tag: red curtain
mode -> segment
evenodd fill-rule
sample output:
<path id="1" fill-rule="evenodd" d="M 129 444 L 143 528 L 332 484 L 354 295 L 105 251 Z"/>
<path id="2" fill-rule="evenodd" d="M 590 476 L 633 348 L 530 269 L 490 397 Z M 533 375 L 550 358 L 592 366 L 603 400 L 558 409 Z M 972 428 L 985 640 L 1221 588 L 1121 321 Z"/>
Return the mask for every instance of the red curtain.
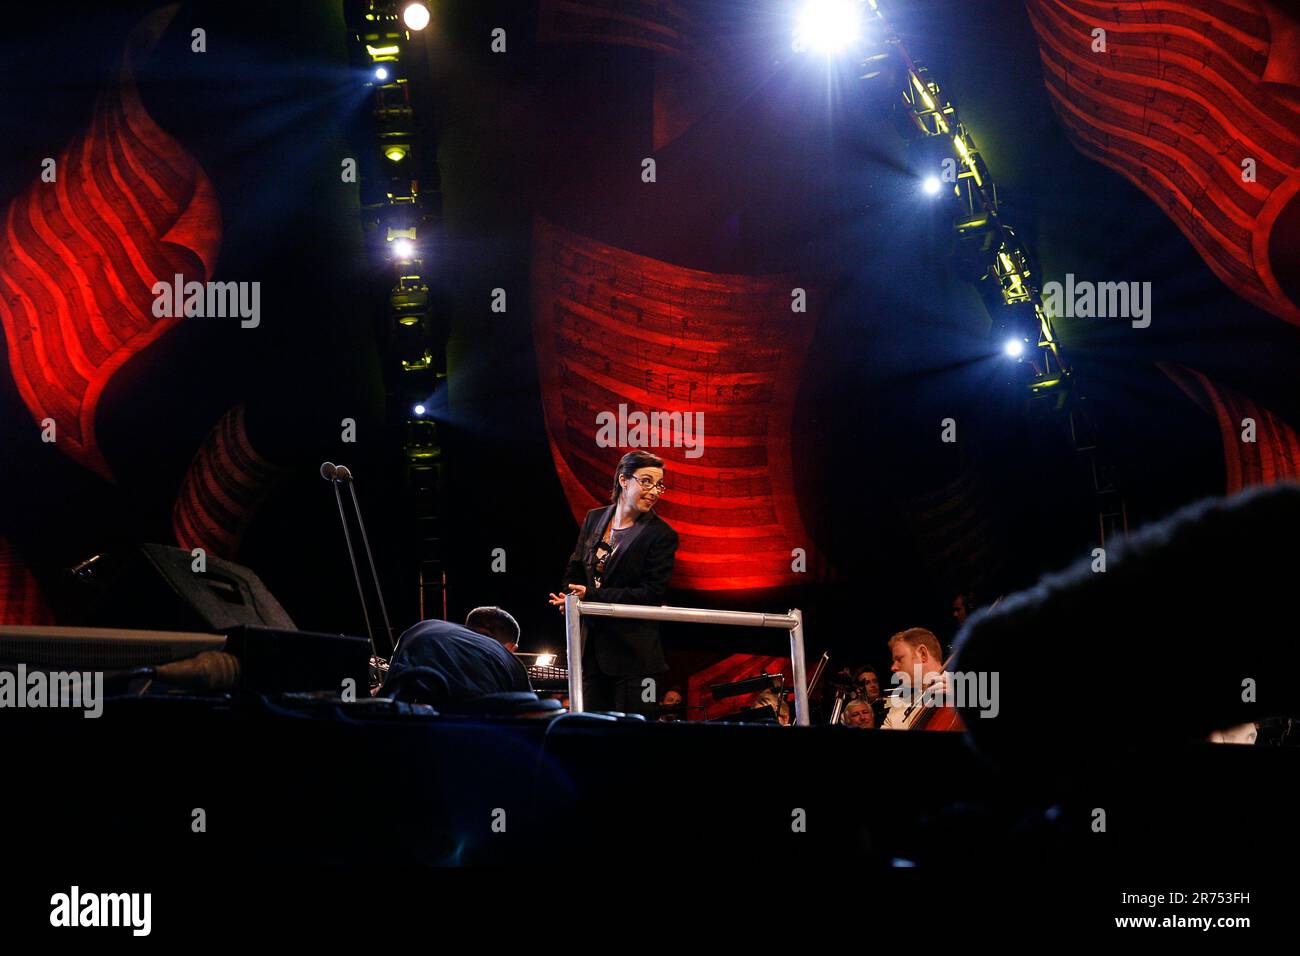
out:
<path id="1" fill-rule="evenodd" d="M 1223 446 L 1226 481 L 1225 493 L 1231 494 L 1249 486 L 1300 479 L 1300 437 L 1291 425 L 1247 396 L 1233 389 L 1216 384 L 1199 371 L 1184 366 L 1163 364 L 1159 366 L 1180 388 L 1218 422 Z M 1254 423 L 1254 442 L 1243 440 L 1247 418 Z"/>
<path id="2" fill-rule="evenodd" d="M 1276 3 L 1253 0 L 1108 0 L 1028 0 L 1028 10 L 1039 39 L 1044 76 L 1057 113 L 1081 151 L 1127 176 L 1169 215 L 1220 279 L 1245 299 L 1287 321 L 1300 324 L 1295 265 L 1300 254 L 1300 54 L 1300 25 Z M 1096 29 L 1105 30 L 1105 51 L 1094 51 Z M 1254 161 L 1254 182 L 1243 176 L 1244 160 Z"/>
<path id="3" fill-rule="evenodd" d="M 36 424 L 52 417 L 57 428 L 55 445 L 77 462 L 109 479 L 113 477 L 95 438 L 95 412 L 102 393 L 119 368 L 176 324 L 179 319 L 153 316 L 153 285 L 181 273 L 187 281 L 205 281 L 211 275 L 220 245 L 221 221 L 214 189 L 194 159 L 152 120 L 139 99 L 129 55 L 123 57 L 119 85 L 99 99 L 88 129 L 57 154 L 53 182 L 36 181 L 13 201 L 5 214 L 0 243 L 0 318 L 8 345 L 9 365 L 18 390 Z M 143 20 L 126 46 L 142 56 L 170 19 L 174 7 Z"/>
<path id="4" fill-rule="evenodd" d="M 818 289 L 807 288 L 807 312 L 792 312 L 792 290 L 804 283 L 791 275 L 742 276 L 702 272 L 630 253 L 539 220 L 535 227 L 533 265 L 534 330 L 546 423 L 554 462 L 575 519 L 608 502 L 615 464 L 626 449 L 597 446 L 597 415 L 620 410 L 704 415 L 703 455 L 689 458 L 686 447 L 649 448 L 665 460 L 670 492 L 657 508 L 681 536 L 673 585 L 701 590 L 751 589 L 803 583 L 822 571 L 802 522 L 794 492 L 792 451 L 793 407 L 822 297 Z M 794 550 L 803 549 L 808 569 L 800 572 Z"/>
<path id="5" fill-rule="evenodd" d="M 22 558 L 11 547 L 5 539 L 0 538 L 0 624 L 50 625 L 55 623 L 53 615 L 43 597 L 37 581 Z"/>
<path id="6" fill-rule="evenodd" d="M 268 496 L 276 481 L 286 473 L 265 459 L 253 448 L 246 429 L 244 405 L 229 410 L 206 437 L 186 472 L 173 511 L 173 527 L 177 542 L 186 549 L 202 547 L 209 553 L 232 560 L 236 557 L 242 537 L 258 506 Z"/>

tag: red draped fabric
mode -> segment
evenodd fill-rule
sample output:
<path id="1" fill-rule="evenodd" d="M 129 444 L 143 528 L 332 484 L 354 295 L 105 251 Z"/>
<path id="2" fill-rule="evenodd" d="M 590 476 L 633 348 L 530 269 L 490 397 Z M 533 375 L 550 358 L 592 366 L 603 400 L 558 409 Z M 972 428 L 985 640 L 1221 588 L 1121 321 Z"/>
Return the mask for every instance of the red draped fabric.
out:
<path id="1" fill-rule="evenodd" d="M 207 436 L 186 472 L 173 511 L 173 528 L 178 544 L 187 549 L 202 547 L 208 553 L 232 560 L 236 557 L 242 537 L 258 506 L 268 495 L 285 470 L 269 462 L 254 449 L 247 433 L 244 406 L 240 405 L 227 412 Z"/>
<path id="2" fill-rule="evenodd" d="M 682 6 L 669 0 L 542 0 L 539 10 L 539 39 L 545 42 L 568 43 L 594 43 L 637 48 L 652 52 L 654 58 L 653 149 L 658 150 L 691 127 L 712 106 L 721 68 L 716 49 L 722 40 Z"/>
<path id="3" fill-rule="evenodd" d="M 620 410 L 704 415 L 703 455 L 689 458 L 686 447 L 648 448 L 666 460 L 670 492 L 657 508 L 681 536 L 673 585 L 698 590 L 750 589 L 802 583 L 818 575 L 820 566 L 802 522 L 794 491 L 792 451 L 794 403 L 822 296 L 809 287 L 807 313 L 792 312 L 792 290 L 805 282 L 794 277 L 725 275 L 689 269 L 621 250 L 539 220 L 535 228 L 533 266 L 534 328 L 546 424 L 554 462 L 575 519 L 608 500 L 614 467 L 626 449 L 598 446 L 597 415 Z M 807 572 L 792 570 L 794 548 L 805 550 Z"/>
<path id="4" fill-rule="evenodd" d="M 1300 324 L 1300 61 L 1300 24 L 1272 0 L 1028 0 L 1028 12 L 1038 35 L 1045 80 L 1057 113 L 1081 151 L 1130 178 L 1169 215 L 1220 279 L 1245 299 L 1289 322 Z M 1093 52 L 1094 29 L 1105 30 L 1105 52 Z M 1243 176 L 1243 160 L 1254 160 L 1254 182 Z"/>
<path id="5" fill-rule="evenodd" d="M 0 234 L 0 319 L 7 342 L 9 366 L 21 397 L 37 423 L 52 417 L 57 427 L 57 447 L 84 466 L 112 479 L 95 435 L 95 410 L 107 385 L 120 367 L 175 325 L 178 319 L 154 317 L 152 286 L 179 273 L 188 281 L 205 281 L 212 273 L 220 243 L 221 221 L 214 189 L 194 159 L 152 120 L 137 95 L 130 54 L 122 60 L 118 87 L 99 98 L 88 128 L 56 155 L 55 182 L 34 181 L 7 209 Z M 127 50 L 147 50 L 165 26 L 175 7 L 146 18 L 133 34 Z"/>
<path id="6" fill-rule="evenodd" d="M 55 623 L 54 617 L 43 597 L 37 581 L 22 558 L 11 547 L 5 539 L 0 538 L 0 624 L 50 625 Z"/>
<path id="7" fill-rule="evenodd" d="M 1225 493 L 1231 494 L 1250 486 L 1300 479 L 1300 436 L 1290 424 L 1236 390 L 1216 384 L 1201 372 L 1184 366 L 1161 364 L 1161 369 L 1190 397 L 1218 422 L 1223 448 L 1226 479 Z M 1254 442 L 1243 440 L 1247 418 L 1254 423 Z"/>

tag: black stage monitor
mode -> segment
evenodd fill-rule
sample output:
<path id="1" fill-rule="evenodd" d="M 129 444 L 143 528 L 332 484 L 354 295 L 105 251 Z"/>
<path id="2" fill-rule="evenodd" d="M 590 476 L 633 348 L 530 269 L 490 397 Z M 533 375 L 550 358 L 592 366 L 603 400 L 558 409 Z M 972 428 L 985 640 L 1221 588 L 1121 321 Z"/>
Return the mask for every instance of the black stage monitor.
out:
<path id="1" fill-rule="evenodd" d="M 97 556 L 70 570 L 74 602 L 78 609 L 75 623 L 101 626 L 198 631 L 224 631 L 242 625 L 294 630 L 294 622 L 252 570 L 210 554 L 203 557 L 203 571 L 194 570 L 195 558 L 185 549 L 159 544 L 143 544 L 136 550 Z"/>

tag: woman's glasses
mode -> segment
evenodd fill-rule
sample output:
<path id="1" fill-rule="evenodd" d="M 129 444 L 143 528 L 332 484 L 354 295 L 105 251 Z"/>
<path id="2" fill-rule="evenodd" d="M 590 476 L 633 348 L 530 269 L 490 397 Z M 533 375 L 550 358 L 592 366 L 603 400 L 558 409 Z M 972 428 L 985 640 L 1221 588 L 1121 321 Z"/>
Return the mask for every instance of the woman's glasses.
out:
<path id="1" fill-rule="evenodd" d="M 650 476 L 633 476 L 643 489 L 648 491 L 653 489 L 661 496 L 666 494 L 668 489 L 662 481 L 656 483 Z"/>

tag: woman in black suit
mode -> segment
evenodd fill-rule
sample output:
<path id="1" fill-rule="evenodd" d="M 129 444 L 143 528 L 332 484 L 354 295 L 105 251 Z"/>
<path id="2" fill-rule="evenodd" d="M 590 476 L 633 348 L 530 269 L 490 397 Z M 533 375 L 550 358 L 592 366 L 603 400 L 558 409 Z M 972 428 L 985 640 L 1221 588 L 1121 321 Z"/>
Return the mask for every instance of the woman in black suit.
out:
<path id="1" fill-rule="evenodd" d="M 673 570 L 679 538 L 676 532 L 652 510 L 665 492 L 663 460 L 645 451 L 632 451 L 622 457 L 616 470 L 610 505 L 590 511 L 584 519 L 564 577 L 563 587 L 584 600 L 615 604 L 661 605 Z M 611 710 L 653 714 L 658 696 L 658 686 L 642 682 L 668 671 L 657 621 L 584 617 L 583 672 L 584 706 L 590 710 Z M 552 592 L 549 603 L 563 608 L 564 596 Z"/>

